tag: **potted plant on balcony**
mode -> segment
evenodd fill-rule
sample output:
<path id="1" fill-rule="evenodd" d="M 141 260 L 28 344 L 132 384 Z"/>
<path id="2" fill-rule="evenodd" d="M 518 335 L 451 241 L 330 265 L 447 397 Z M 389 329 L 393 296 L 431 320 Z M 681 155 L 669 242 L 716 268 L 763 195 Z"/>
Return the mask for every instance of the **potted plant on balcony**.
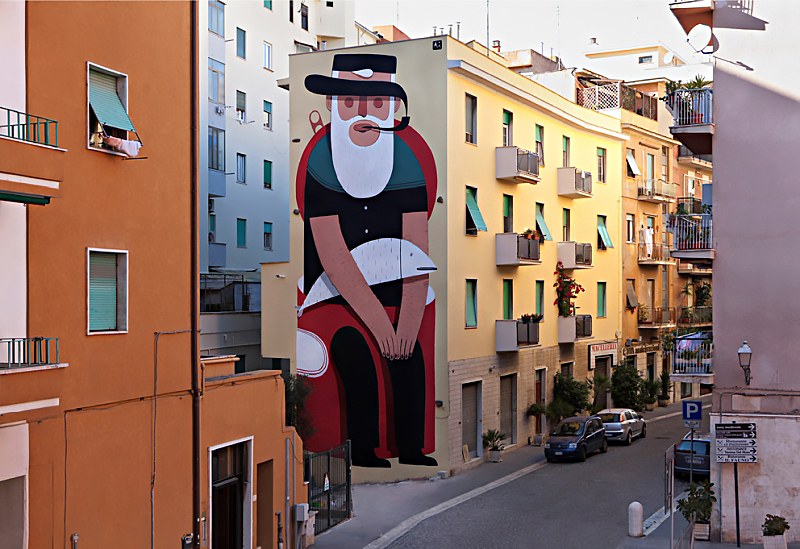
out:
<path id="1" fill-rule="evenodd" d="M 693 535 L 695 540 L 708 540 L 710 532 L 710 520 L 712 508 L 712 504 L 717 501 L 712 490 L 713 484 L 706 480 L 699 483 L 690 483 L 688 495 L 684 498 L 679 499 L 677 503 L 677 509 L 689 523 L 694 518 L 695 523 Z"/>
<path id="2" fill-rule="evenodd" d="M 482 435 L 483 446 L 489 450 L 489 457 L 492 462 L 502 462 L 502 451 L 504 448 L 504 443 L 502 442 L 507 436 L 496 429 L 490 429 Z"/>
<path id="3" fill-rule="evenodd" d="M 787 543 L 784 532 L 791 528 L 784 517 L 776 515 L 767 514 L 764 524 L 762 525 L 763 539 L 763 545 L 764 549 L 787 549 Z"/>
<path id="4" fill-rule="evenodd" d="M 585 291 L 583 287 L 575 281 L 575 279 L 566 274 L 563 264 L 560 260 L 555 270 L 556 280 L 554 284 L 557 293 L 557 297 L 554 303 L 558 308 L 559 316 L 567 317 L 575 315 L 575 306 L 573 301 L 579 293 Z"/>
<path id="5" fill-rule="evenodd" d="M 671 384 L 670 379 L 670 374 L 667 369 L 663 369 L 660 378 L 660 393 L 658 396 L 658 407 L 664 407 L 668 406 L 670 399 Z"/>
<path id="6" fill-rule="evenodd" d="M 643 324 L 648 323 L 649 318 L 648 311 L 644 304 L 637 304 L 638 310 L 637 314 L 638 318 L 638 323 Z"/>

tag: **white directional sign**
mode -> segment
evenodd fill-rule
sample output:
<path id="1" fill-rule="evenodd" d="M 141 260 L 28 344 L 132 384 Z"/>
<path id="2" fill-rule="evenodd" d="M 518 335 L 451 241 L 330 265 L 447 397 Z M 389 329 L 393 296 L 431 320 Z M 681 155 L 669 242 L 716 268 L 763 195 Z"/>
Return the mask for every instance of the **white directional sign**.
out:
<path id="1" fill-rule="evenodd" d="M 717 463 L 754 463 L 758 461 L 757 454 L 756 424 L 752 423 L 730 423 L 724 424 L 720 423 L 715 426 L 716 439 L 715 443 Z"/>

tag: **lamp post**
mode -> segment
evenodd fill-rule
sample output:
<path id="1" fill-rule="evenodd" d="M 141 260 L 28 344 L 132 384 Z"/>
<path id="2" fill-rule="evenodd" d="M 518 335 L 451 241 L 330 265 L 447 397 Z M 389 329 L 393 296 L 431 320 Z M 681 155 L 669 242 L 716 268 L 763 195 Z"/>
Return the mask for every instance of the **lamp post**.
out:
<path id="1" fill-rule="evenodd" d="M 748 387 L 750 384 L 750 367 L 752 352 L 751 348 L 748 346 L 747 341 L 743 341 L 743 345 L 739 348 L 738 353 L 740 367 L 743 369 L 745 377 L 745 383 Z"/>

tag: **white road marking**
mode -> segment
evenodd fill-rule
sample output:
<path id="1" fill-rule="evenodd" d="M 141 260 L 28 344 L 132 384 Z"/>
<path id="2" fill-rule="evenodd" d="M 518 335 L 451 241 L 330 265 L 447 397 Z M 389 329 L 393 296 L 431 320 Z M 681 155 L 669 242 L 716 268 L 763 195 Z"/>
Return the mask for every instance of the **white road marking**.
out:
<path id="1" fill-rule="evenodd" d="M 669 518 L 669 514 L 665 512 L 665 507 L 663 506 L 644 521 L 644 536 L 647 536 L 655 531 L 663 522 Z M 686 492 L 684 491 L 673 500 L 673 512 L 677 511 L 676 507 L 677 501 Z"/>
<path id="2" fill-rule="evenodd" d="M 645 419 L 647 423 L 655 422 L 660 420 L 683 415 L 681 410 L 680 412 L 676 412 L 668 414 L 651 419 Z M 702 407 L 705 409 L 709 409 L 712 405 L 710 403 Z"/>

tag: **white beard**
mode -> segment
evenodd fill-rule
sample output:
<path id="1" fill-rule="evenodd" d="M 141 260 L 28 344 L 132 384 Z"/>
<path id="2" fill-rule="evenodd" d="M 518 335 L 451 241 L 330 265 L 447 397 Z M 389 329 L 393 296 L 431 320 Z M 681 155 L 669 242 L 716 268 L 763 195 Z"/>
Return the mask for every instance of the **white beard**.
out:
<path id="1" fill-rule="evenodd" d="M 333 165 L 338 179 L 346 193 L 356 198 L 367 198 L 375 196 L 384 190 L 391 176 L 393 169 L 394 139 L 392 132 L 380 132 L 377 141 L 370 146 L 362 147 L 353 143 L 349 136 L 349 127 L 355 122 L 356 118 L 344 122 L 339 115 L 337 105 L 337 97 L 333 96 L 332 101 L 330 135 Z M 393 120 L 382 120 L 370 115 L 356 119 L 370 122 L 377 126 L 393 125 Z M 394 100 L 390 100 L 389 113 L 393 112 Z"/>

